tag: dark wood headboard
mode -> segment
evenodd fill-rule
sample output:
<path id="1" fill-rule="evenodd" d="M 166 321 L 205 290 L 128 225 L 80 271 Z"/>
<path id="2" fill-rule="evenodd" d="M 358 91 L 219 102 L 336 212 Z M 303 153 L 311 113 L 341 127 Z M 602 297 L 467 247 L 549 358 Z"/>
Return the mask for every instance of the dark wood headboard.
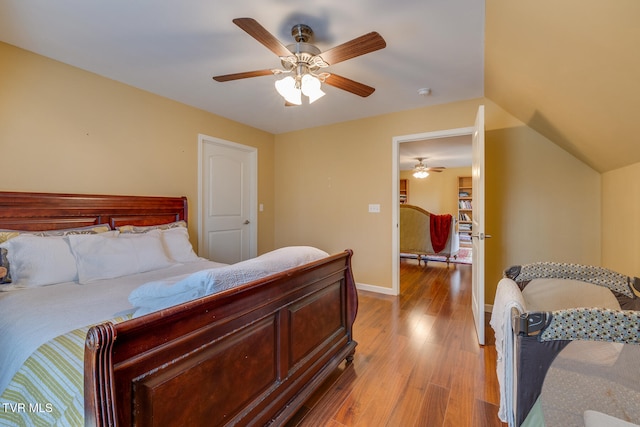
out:
<path id="1" fill-rule="evenodd" d="M 17 192 L 0 192 L 0 229 L 8 229 L 29 231 L 62 229 L 101 224 L 108 224 L 113 228 L 123 225 L 153 225 L 183 220 L 187 221 L 187 197 L 129 196 Z"/>

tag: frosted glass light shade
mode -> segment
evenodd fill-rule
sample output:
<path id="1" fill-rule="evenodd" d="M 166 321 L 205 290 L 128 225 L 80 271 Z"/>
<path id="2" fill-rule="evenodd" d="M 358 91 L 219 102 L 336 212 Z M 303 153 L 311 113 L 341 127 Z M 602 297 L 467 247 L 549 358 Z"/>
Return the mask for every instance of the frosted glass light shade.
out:
<path id="1" fill-rule="evenodd" d="M 288 76 L 284 78 L 275 82 L 276 89 L 281 96 L 289 103 L 297 105 L 301 105 L 301 90 L 295 87 L 295 80 L 292 76 Z"/>
<path id="2" fill-rule="evenodd" d="M 305 74 L 302 78 L 301 84 L 302 88 L 302 93 L 308 97 L 309 97 L 309 103 L 312 103 L 318 99 L 324 96 L 325 94 L 321 89 L 321 83 L 318 78 L 309 74 Z"/>

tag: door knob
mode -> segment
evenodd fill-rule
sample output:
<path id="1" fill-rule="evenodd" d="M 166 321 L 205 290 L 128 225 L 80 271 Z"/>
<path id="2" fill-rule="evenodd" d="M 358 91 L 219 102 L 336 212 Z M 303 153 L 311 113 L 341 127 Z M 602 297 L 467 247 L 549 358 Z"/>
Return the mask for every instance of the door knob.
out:
<path id="1" fill-rule="evenodd" d="M 479 234 L 472 234 L 472 237 L 479 238 L 480 240 L 484 240 L 486 238 L 490 238 L 493 236 L 491 235 L 490 235 L 482 233 L 477 233 Z"/>
<path id="2" fill-rule="evenodd" d="M 250 223 L 250 221 L 249 220 L 245 220 L 244 223 L 246 225 Z"/>

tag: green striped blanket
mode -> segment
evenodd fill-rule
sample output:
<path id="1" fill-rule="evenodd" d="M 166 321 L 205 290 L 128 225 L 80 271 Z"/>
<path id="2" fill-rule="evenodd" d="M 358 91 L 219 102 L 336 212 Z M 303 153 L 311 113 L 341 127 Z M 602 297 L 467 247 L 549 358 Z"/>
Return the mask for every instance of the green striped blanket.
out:
<path id="1" fill-rule="evenodd" d="M 0 397 L 0 426 L 68 426 L 75 427 L 84 425 L 84 343 L 90 325 L 57 337 L 40 346 L 22 366 Z M 111 319 L 111 323 L 118 323 L 131 318 L 130 316 Z"/>

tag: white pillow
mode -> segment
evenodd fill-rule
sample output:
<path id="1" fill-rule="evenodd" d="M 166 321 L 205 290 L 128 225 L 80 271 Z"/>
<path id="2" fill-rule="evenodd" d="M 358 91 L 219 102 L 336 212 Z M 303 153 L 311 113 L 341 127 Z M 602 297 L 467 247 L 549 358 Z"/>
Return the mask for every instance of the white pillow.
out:
<path id="1" fill-rule="evenodd" d="M 8 251 L 7 257 L 9 262 L 12 284 L 8 285 L 3 285 L 0 289 L 7 290 L 18 288 L 25 288 L 36 287 L 78 280 L 78 271 L 76 267 L 76 262 L 66 238 L 62 236 L 48 236 L 44 237 L 25 234 L 21 234 L 0 245 Z"/>
<path id="2" fill-rule="evenodd" d="M 198 261 L 200 258 L 196 255 L 190 242 L 187 228 L 181 227 L 177 227 L 164 230 L 161 231 L 161 237 L 169 258 L 174 261 L 182 263 Z"/>
<path id="3" fill-rule="evenodd" d="M 67 237 L 77 265 L 79 282 L 83 284 L 98 280 L 119 277 L 164 268 L 173 264 L 166 254 L 161 239 L 160 230 L 155 230 L 142 234 L 119 234 L 117 238 L 103 236 L 99 234 L 93 235 L 72 235 Z"/>

